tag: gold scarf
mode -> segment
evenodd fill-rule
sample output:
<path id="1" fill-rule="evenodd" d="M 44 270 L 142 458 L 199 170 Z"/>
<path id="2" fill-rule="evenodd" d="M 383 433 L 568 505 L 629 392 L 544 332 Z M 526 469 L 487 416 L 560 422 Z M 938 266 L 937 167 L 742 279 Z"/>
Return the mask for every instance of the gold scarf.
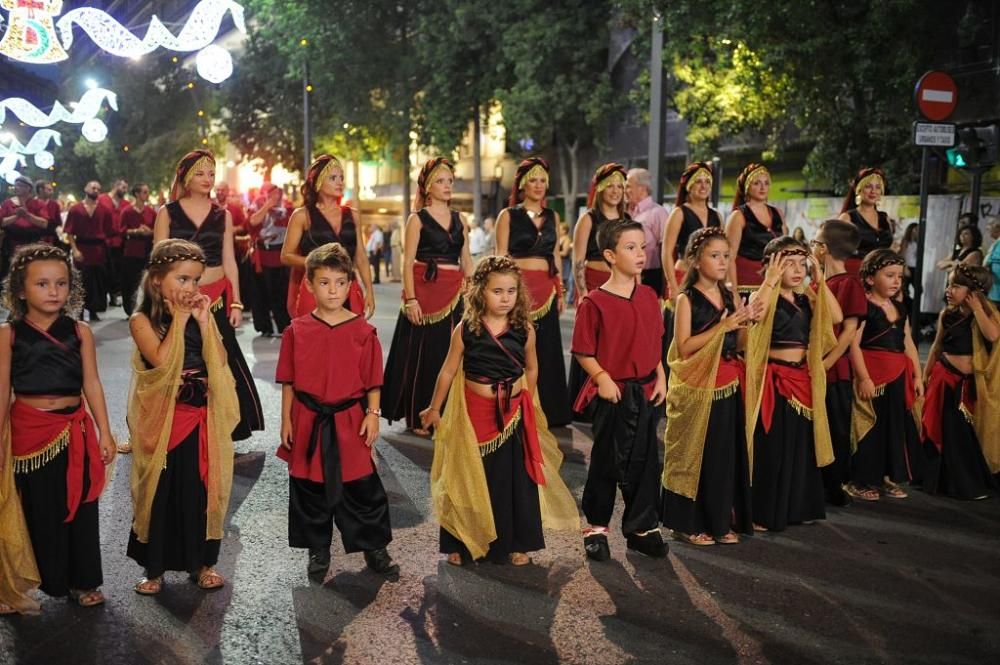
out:
<path id="1" fill-rule="evenodd" d="M 41 581 L 37 567 L 19 496 L 15 488 L 10 433 L 9 417 L 4 427 L 0 443 L 5 452 L 5 463 L 0 472 L 0 603 L 8 605 L 20 613 L 37 613 L 40 608 L 39 602 L 27 594 L 40 585 Z"/>
<path id="2" fill-rule="evenodd" d="M 987 351 L 986 344 L 978 325 L 975 325 L 973 339 L 973 367 L 977 394 L 974 412 L 974 427 L 986 461 L 991 473 L 995 474 L 1000 473 L 1000 341 L 993 344 L 992 351 Z M 985 309 L 990 318 L 1000 325 L 1000 316 L 992 303 L 986 302 Z"/>
<path id="3" fill-rule="evenodd" d="M 460 369 L 453 378 L 445 409 L 434 435 L 434 452 L 430 481 L 434 511 L 440 525 L 464 544 L 475 560 L 487 555 L 490 545 L 497 537 L 486 479 L 476 435 L 466 407 L 464 370 Z M 532 397 L 535 411 L 546 482 L 538 487 L 542 522 L 546 528 L 564 530 L 579 530 L 579 513 L 575 501 L 558 473 L 563 457 L 554 437 L 550 432 L 536 392 Z M 524 390 L 524 377 L 518 382 Z"/>
<path id="4" fill-rule="evenodd" d="M 132 357 L 133 375 L 129 393 L 128 422 L 133 452 L 131 471 L 131 489 L 134 511 L 133 528 L 140 542 L 147 542 L 151 509 L 161 472 L 165 468 L 177 393 L 181 380 L 184 356 L 184 330 L 173 324 L 166 334 L 169 349 L 166 361 L 157 368 L 147 369 L 137 348 Z M 233 445 L 231 433 L 240 419 L 234 380 L 223 351 L 221 338 L 213 317 L 209 316 L 208 330 L 203 337 L 202 351 L 208 373 L 208 471 L 206 480 L 208 500 L 206 539 L 221 539 L 231 490 L 233 470 Z"/>

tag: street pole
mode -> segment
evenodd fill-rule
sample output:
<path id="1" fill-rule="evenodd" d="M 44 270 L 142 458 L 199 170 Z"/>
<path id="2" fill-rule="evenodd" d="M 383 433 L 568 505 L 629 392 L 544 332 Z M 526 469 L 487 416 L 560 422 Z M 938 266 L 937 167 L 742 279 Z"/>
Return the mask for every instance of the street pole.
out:
<path id="1" fill-rule="evenodd" d="M 473 143 L 473 217 L 476 224 L 481 226 L 482 222 L 482 179 L 481 156 L 481 141 L 480 139 L 481 129 L 480 107 L 477 101 L 474 110 Z"/>
<path id="2" fill-rule="evenodd" d="M 303 81 L 303 159 L 304 157 L 302 176 L 304 178 L 312 161 L 311 156 L 311 135 L 310 102 L 309 63 L 307 57 L 304 58 Z"/>
<path id="3" fill-rule="evenodd" d="M 723 174 L 722 171 L 721 159 L 718 157 L 713 157 L 712 162 L 712 186 L 711 193 L 712 207 L 718 208 L 721 194 L 721 187 Z"/>
<path id="4" fill-rule="evenodd" d="M 920 336 L 919 331 L 920 315 L 923 291 L 923 276 L 927 221 L 928 195 L 930 176 L 930 148 L 922 147 L 922 159 L 919 204 L 918 237 L 915 272 L 913 276 L 914 296 L 910 325 L 911 332 L 915 340 L 919 341 Z"/>
<path id="5" fill-rule="evenodd" d="M 979 167 L 972 173 L 972 182 L 970 206 L 970 212 L 974 214 L 978 220 L 981 195 L 981 185 L 983 174 L 989 169 L 984 167 Z"/>
<path id="6" fill-rule="evenodd" d="M 659 13 L 655 12 L 653 18 L 652 42 L 650 58 L 650 115 L 648 145 L 648 167 L 651 185 L 651 198 L 657 203 L 662 203 L 663 185 L 662 170 L 664 155 L 664 130 L 665 126 L 664 109 L 663 65 L 662 61 L 663 39 L 663 19 Z"/>

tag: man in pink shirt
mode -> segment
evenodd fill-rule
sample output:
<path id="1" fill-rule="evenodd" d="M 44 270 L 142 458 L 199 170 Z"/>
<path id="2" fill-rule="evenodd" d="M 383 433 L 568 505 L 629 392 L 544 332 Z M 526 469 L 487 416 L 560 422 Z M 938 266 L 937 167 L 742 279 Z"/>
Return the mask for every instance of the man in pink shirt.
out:
<path id="1" fill-rule="evenodd" d="M 661 248 L 669 214 L 666 208 L 653 200 L 651 196 L 651 180 L 649 171 L 641 168 L 633 168 L 627 173 L 626 192 L 630 215 L 644 227 L 646 245 L 645 249 L 646 260 L 641 279 L 642 283 L 653 288 L 660 297 L 664 297 L 664 279 L 661 264 Z"/>

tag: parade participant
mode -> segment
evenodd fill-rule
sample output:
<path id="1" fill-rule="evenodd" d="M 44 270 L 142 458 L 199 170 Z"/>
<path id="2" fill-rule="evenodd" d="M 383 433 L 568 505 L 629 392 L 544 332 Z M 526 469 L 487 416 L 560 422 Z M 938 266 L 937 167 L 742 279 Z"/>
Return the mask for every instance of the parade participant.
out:
<path id="1" fill-rule="evenodd" d="M 121 212 L 121 227 L 124 241 L 121 264 L 122 307 L 127 315 L 132 316 L 136 303 L 136 294 L 142 274 L 152 250 L 153 229 L 157 213 L 148 203 L 150 192 L 148 185 L 144 183 L 138 183 L 131 188 L 135 203 Z"/>
<path id="2" fill-rule="evenodd" d="M 34 212 L 48 220 L 48 226 L 46 231 L 41 241 L 53 244 L 57 243 L 56 231 L 62 224 L 62 213 L 60 204 L 54 196 L 54 190 L 53 183 L 48 180 L 37 180 L 35 184 L 36 197 L 31 201 L 38 207 Z"/>
<path id="3" fill-rule="evenodd" d="M 539 361 L 538 394 L 549 426 L 565 426 L 571 421 L 570 404 L 566 380 L 566 372 L 559 319 L 565 305 L 557 238 L 560 221 L 558 213 L 545 206 L 545 197 L 549 182 L 548 163 L 539 157 L 521 161 L 516 171 L 508 208 L 501 211 L 496 220 L 496 250 L 499 255 L 509 255 L 519 267 L 529 298 L 529 316 L 535 331 Z"/>
<path id="4" fill-rule="evenodd" d="M 961 499 L 984 499 L 996 486 L 991 471 L 1000 470 L 1000 437 L 997 433 L 1000 415 L 1000 344 L 1000 318 L 986 297 L 992 282 L 990 272 L 984 268 L 959 264 L 951 273 L 946 291 L 947 306 L 939 316 L 936 336 L 928 357 L 924 373 L 928 380 L 922 423 L 922 437 L 928 458 L 923 487 L 927 492 L 944 494 Z"/>
<path id="5" fill-rule="evenodd" d="M 889 250 L 892 246 L 895 226 L 884 211 L 878 210 L 878 205 L 887 188 L 885 175 L 879 168 L 865 168 L 860 170 L 846 194 L 839 219 L 852 223 L 857 227 L 860 235 L 860 242 L 854 255 L 846 261 L 845 266 L 848 273 L 858 276 L 862 260 L 871 252 L 877 249 Z"/>
<path id="6" fill-rule="evenodd" d="M 528 553 L 545 548 L 542 528 L 576 529 L 580 527 L 575 501 L 559 475 L 562 457 L 536 395 L 538 372 L 536 337 L 530 318 L 529 294 L 516 262 L 506 256 L 490 256 L 479 261 L 466 297 L 463 320 L 452 333 L 448 355 L 440 371 L 429 407 L 420 413 L 424 428 L 435 428 L 435 453 L 430 476 L 435 513 L 440 523 L 440 550 L 454 566 L 479 559 L 522 566 L 531 562 Z"/>
<path id="7" fill-rule="evenodd" d="M 454 179 L 454 166 L 449 160 L 439 157 L 426 161 L 418 177 L 414 209 L 419 211 L 410 215 L 405 226 L 402 303 L 386 366 L 383 404 L 387 421 L 405 419 L 407 427 L 419 435 L 428 435 L 419 418 L 419 410 L 431 401 L 435 379 L 448 353 L 448 342 L 452 330 L 462 317 L 462 289 L 464 280 L 473 270 L 467 239 L 467 230 L 460 214 L 449 207 Z"/>
<path id="8" fill-rule="evenodd" d="M 381 574 L 396 574 L 399 570 L 386 549 L 392 538 L 388 499 L 373 460 L 373 447 L 379 436 L 380 397 L 383 374 L 381 347 L 375 329 L 359 314 L 346 309 L 355 267 L 351 256 L 340 243 L 328 243 L 310 251 L 305 260 L 303 280 L 315 304 L 313 312 L 294 318 L 282 339 L 275 380 L 282 385 L 281 445 L 277 455 L 289 464 L 289 546 L 309 549 L 308 574 L 323 578 L 329 569 L 333 522 L 339 527 L 345 553 L 363 552 L 367 567 Z"/>
<path id="9" fill-rule="evenodd" d="M 154 225 L 154 245 L 165 238 L 177 238 L 193 242 L 201 248 L 206 258 L 206 265 L 199 284 L 200 291 L 211 299 L 211 310 L 222 338 L 231 372 L 235 381 L 240 408 L 240 420 L 233 432 L 233 439 L 239 441 L 250 437 L 252 431 L 262 431 L 264 426 L 261 402 L 235 333 L 242 320 L 243 304 L 240 299 L 238 272 L 235 259 L 232 221 L 228 212 L 212 203 L 210 196 L 215 180 L 215 159 L 209 151 L 196 150 L 184 156 L 178 164 L 170 194 L 171 201 L 159 210 Z"/>
<path id="10" fill-rule="evenodd" d="M 751 327 L 748 333 L 746 360 L 746 434 L 750 447 L 754 529 L 761 531 L 782 531 L 789 525 L 814 521 L 825 517 L 824 496 L 820 467 L 831 464 L 833 455 L 826 410 L 826 370 L 823 358 L 836 346 L 832 325 L 843 322 L 840 307 L 826 286 L 821 271 L 814 267 L 812 273 L 818 289 L 799 292 L 804 283 L 810 256 L 808 247 L 788 236 L 772 240 L 764 247 L 763 258 L 767 266 L 763 281 L 751 301 L 761 301 L 764 313 L 758 324 Z"/>
<path id="11" fill-rule="evenodd" d="M 0 206 L 0 228 L 3 232 L 4 251 L 8 263 L 18 247 L 42 241 L 51 230 L 47 211 L 42 203 L 34 197 L 34 186 L 31 180 L 20 175 L 14 182 L 14 196 L 6 199 Z"/>
<path id="12" fill-rule="evenodd" d="M 251 207 L 248 223 L 256 237 L 253 259 L 255 266 L 255 294 L 253 316 L 255 328 L 264 335 L 281 334 L 290 321 L 290 313 L 287 306 L 289 283 L 289 270 L 282 262 L 282 250 L 292 212 L 291 204 L 285 201 L 282 189 L 271 183 L 265 183 L 261 190 L 261 194 Z"/>
<path id="13" fill-rule="evenodd" d="M 165 571 L 186 571 L 202 590 L 223 587 L 225 580 L 214 568 L 218 558 L 233 477 L 233 443 L 230 435 L 239 419 L 239 405 L 209 297 L 199 291 L 198 284 L 205 270 L 205 253 L 194 243 L 170 238 L 154 245 L 142 286 L 142 301 L 129 323 L 136 350 L 132 359 L 133 378 L 129 399 L 128 420 L 134 456 L 130 470 L 134 517 L 126 554 L 144 568 L 146 576 L 133 587 L 140 595 L 155 595 L 162 590 Z"/>
<path id="14" fill-rule="evenodd" d="M 332 242 L 340 243 L 351 257 L 356 271 L 364 285 L 364 293 L 354 278 L 349 283 L 350 292 L 345 308 L 368 319 L 374 314 L 375 302 L 368 256 L 357 237 L 361 216 L 358 210 L 341 204 L 344 188 L 344 171 L 339 159 L 329 155 L 320 155 L 311 165 L 301 189 L 304 204 L 291 215 L 281 254 L 281 262 L 291 268 L 287 304 L 291 316 L 304 316 L 316 307 L 308 283 L 303 280 L 305 259 L 309 252 L 316 248 Z"/>
<path id="15" fill-rule="evenodd" d="M 85 292 L 85 307 L 91 321 L 100 321 L 98 313 L 106 311 L 108 302 L 107 279 L 107 250 L 106 239 L 114 233 L 112 215 L 109 208 L 97 202 L 102 188 L 98 181 L 89 181 L 84 190 L 85 196 L 83 200 L 69 209 L 64 227 L 65 232 L 69 238 L 73 260 L 81 267 L 82 281 Z"/>
<path id="16" fill-rule="evenodd" d="M 661 262 L 661 256 L 669 214 L 666 208 L 652 198 L 652 183 L 650 171 L 642 168 L 633 168 L 628 171 L 626 182 L 626 193 L 630 216 L 643 225 L 646 237 L 646 264 L 642 278 L 642 283 L 653 288 L 656 293 L 662 296 L 664 292 L 664 275 Z"/>
<path id="17" fill-rule="evenodd" d="M 667 398 L 667 412 L 661 512 L 664 525 L 672 529 L 677 539 L 696 545 L 731 544 L 740 542 L 736 531 L 752 535 L 749 462 L 744 423 L 744 407 L 741 385 L 746 370 L 738 354 L 746 345 L 746 328 L 755 313 L 749 307 L 736 304 L 732 291 L 725 285 L 730 263 L 730 247 L 722 229 L 710 227 L 693 231 L 684 256 L 688 268 L 675 303 L 675 331 L 668 355 L 671 368 Z"/>
<path id="18" fill-rule="evenodd" d="M 117 306 L 117 297 L 121 292 L 121 286 L 120 281 L 124 239 L 122 229 L 122 213 L 131 206 L 126 196 L 129 190 L 127 181 L 121 177 L 114 181 L 110 193 L 102 193 L 98 199 L 98 203 L 109 208 L 112 213 L 112 233 L 106 238 L 107 250 L 107 265 L 108 287 L 111 306 Z"/>
<path id="19" fill-rule="evenodd" d="M 764 247 L 773 239 L 786 235 L 787 231 L 781 211 L 767 203 L 771 183 L 770 174 L 765 165 L 751 162 L 744 167 L 737 179 L 733 209 L 726 223 L 726 233 L 732 247 L 737 248 L 730 265 L 729 282 L 742 293 L 748 293 L 758 287 L 762 280 L 762 263 Z"/>
<path id="20" fill-rule="evenodd" d="M 255 294 L 252 255 L 253 242 L 248 221 L 244 207 L 238 195 L 232 192 L 228 183 L 223 181 L 217 184 L 215 188 L 215 201 L 218 206 L 227 210 L 230 214 L 233 222 L 234 244 L 234 252 L 238 268 L 240 292 L 245 306 L 253 312 Z"/>
<path id="21" fill-rule="evenodd" d="M 90 328 L 71 317 L 82 305 L 81 281 L 63 250 L 44 244 L 23 245 L 14 256 L 4 288 L 5 306 L 10 312 L 10 323 L 0 325 L 0 432 L 9 427 L 10 459 L 0 461 L 0 467 L 11 466 L 42 588 L 50 596 L 69 596 L 85 608 L 103 603 L 98 499 L 105 485 L 106 467 L 115 457 L 115 447 L 97 365 L 94 338 Z"/>
<path id="22" fill-rule="evenodd" d="M 625 505 L 621 526 L 629 548 L 651 557 L 664 557 L 668 551 L 658 528 L 659 460 L 657 428 L 666 391 L 665 376 L 660 357 L 663 331 L 658 294 L 637 282 L 645 263 L 644 232 L 641 224 L 627 219 L 605 223 L 598 232 L 598 243 L 604 259 L 611 268 L 611 276 L 602 286 L 591 289 L 578 307 L 571 350 L 588 376 L 574 407 L 580 413 L 593 402 L 593 447 L 581 505 L 589 525 L 583 531 L 586 557 L 600 562 L 610 557 L 607 533 L 615 502 L 616 486 L 621 489 Z"/>
<path id="23" fill-rule="evenodd" d="M 832 326 L 837 345 L 824 358 L 827 374 L 826 404 L 834 461 L 821 469 L 827 502 L 841 507 L 851 501 L 842 487 L 850 480 L 851 436 L 851 423 L 854 395 L 854 387 L 848 352 L 856 334 L 859 321 L 865 317 L 868 303 L 863 286 L 859 278 L 846 272 L 844 261 L 854 254 L 859 240 L 859 234 L 853 224 L 837 219 L 824 221 L 812 243 L 813 254 L 819 267 L 823 272 L 825 282 L 841 308 L 843 322 Z"/>
<path id="24" fill-rule="evenodd" d="M 668 290 L 668 296 L 673 300 L 680 293 L 679 284 L 686 276 L 688 268 L 685 262 L 685 252 L 690 236 L 699 229 L 710 227 L 722 227 L 722 221 L 718 211 L 709 207 L 713 179 L 711 163 L 703 162 L 695 162 L 688 165 L 681 174 L 678 185 L 675 206 L 668 218 L 662 246 L 661 263 Z"/>
<path id="25" fill-rule="evenodd" d="M 853 497 L 868 501 L 878 500 L 880 491 L 891 498 L 905 498 L 907 493 L 898 483 L 903 481 L 918 482 L 922 479 L 924 457 L 919 445 L 917 426 L 919 418 L 914 411 L 915 402 L 923 397 L 924 387 L 918 353 L 912 338 L 906 309 L 896 298 L 902 285 L 904 259 L 887 248 L 869 252 L 860 266 L 860 276 L 868 293 L 867 309 L 851 348 L 851 361 L 856 380 L 855 399 L 852 420 L 852 439 L 857 445 L 851 461 L 851 481 L 844 488 Z"/>
<path id="26" fill-rule="evenodd" d="M 983 240 L 982 233 L 976 224 L 962 227 L 958 234 L 958 240 L 959 250 L 957 256 L 953 259 L 946 259 L 937 262 L 936 266 L 939 270 L 950 271 L 960 264 L 975 266 L 983 266 L 984 256 L 982 248 Z"/>

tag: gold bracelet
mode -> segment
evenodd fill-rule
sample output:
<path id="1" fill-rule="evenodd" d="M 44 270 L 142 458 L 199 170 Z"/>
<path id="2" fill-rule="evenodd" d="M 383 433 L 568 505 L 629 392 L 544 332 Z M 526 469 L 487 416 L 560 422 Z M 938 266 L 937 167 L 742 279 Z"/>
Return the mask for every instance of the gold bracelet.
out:
<path id="1" fill-rule="evenodd" d="M 602 370 L 597 373 L 591 377 L 591 380 L 596 383 L 597 378 L 602 374 L 608 374 L 607 370 Z"/>
<path id="2" fill-rule="evenodd" d="M 242 303 L 238 302 L 234 302 L 229 305 L 230 309 L 233 309 L 244 310 L 244 306 Z"/>

